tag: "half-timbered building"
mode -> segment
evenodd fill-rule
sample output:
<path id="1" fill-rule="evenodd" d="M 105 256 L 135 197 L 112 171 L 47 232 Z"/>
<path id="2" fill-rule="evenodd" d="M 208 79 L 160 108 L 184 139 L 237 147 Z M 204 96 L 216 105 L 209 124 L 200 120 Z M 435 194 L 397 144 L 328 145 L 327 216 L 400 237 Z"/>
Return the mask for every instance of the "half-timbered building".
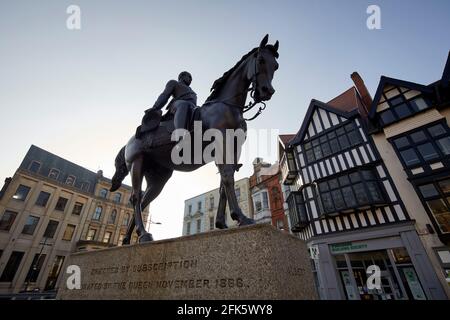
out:
<path id="1" fill-rule="evenodd" d="M 316 100 L 311 101 L 300 129 L 281 156 L 280 163 L 284 183 L 290 186 L 291 191 L 287 199 L 292 231 L 305 241 L 310 249 L 318 292 L 322 299 L 433 299 L 446 297 L 415 229 L 414 222 L 401 199 L 388 171 L 368 132 L 367 122 L 371 98 L 358 74 L 354 73 L 352 77 L 356 85 L 327 103 Z M 381 286 L 375 289 L 368 281 L 371 266 L 376 266 L 381 274 Z"/>

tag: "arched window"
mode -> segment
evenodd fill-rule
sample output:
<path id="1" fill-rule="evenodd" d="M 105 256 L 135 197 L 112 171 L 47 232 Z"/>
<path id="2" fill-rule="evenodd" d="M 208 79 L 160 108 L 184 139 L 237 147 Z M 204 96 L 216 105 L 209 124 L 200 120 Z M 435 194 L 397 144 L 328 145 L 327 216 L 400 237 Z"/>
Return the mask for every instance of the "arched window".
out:
<path id="1" fill-rule="evenodd" d="M 107 196 L 108 190 L 104 188 L 100 190 L 100 194 L 99 194 L 101 198 L 106 198 Z"/>
<path id="2" fill-rule="evenodd" d="M 115 209 L 113 209 L 110 215 L 108 222 L 110 224 L 114 224 L 116 220 L 117 214 L 117 210 Z"/>
<path id="3" fill-rule="evenodd" d="M 124 216 L 122 223 L 123 226 L 128 226 L 129 221 L 130 217 L 129 213 L 126 213 Z"/>
<path id="4" fill-rule="evenodd" d="M 119 203 L 121 202 L 121 195 L 122 197 L 121 193 L 115 193 L 114 198 L 114 202 Z"/>
<path id="5" fill-rule="evenodd" d="M 102 212 L 102 208 L 101 206 L 97 206 L 93 215 L 93 218 L 91 219 L 96 220 L 100 220 Z"/>

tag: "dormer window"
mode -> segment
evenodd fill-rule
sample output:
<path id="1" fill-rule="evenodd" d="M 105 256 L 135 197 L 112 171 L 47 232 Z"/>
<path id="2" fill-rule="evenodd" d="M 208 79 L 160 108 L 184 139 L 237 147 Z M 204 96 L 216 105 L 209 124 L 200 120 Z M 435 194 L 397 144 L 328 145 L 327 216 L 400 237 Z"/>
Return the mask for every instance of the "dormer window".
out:
<path id="1" fill-rule="evenodd" d="M 39 170 L 41 166 L 41 164 L 37 161 L 32 161 L 29 167 L 29 171 L 34 172 L 32 173 L 37 173 Z"/>
<path id="2" fill-rule="evenodd" d="M 105 188 L 103 188 L 101 189 L 99 194 L 100 198 L 102 198 L 106 199 L 108 192 L 109 191 Z"/>
<path id="3" fill-rule="evenodd" d="M 73 185 L 75 184 L 75 180 L 76 180 L 75 176 L 71 175 L 69 175 L 66 180 L 66 185 L 74 186 Z"/>
<path id="4" fill-rule="evenodd" d="M 51 169 L 48 176 L 49 178 L 57 180 L 59 176 L 60 171 L 56 169 Z"/>

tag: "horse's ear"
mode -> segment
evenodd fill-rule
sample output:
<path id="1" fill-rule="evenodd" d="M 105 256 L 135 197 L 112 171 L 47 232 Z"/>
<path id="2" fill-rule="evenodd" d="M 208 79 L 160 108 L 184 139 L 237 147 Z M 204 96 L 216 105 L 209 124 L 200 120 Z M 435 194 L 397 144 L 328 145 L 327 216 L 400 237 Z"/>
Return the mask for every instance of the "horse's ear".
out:
<path id="1" fill-rule="evenodd" d="M 267 45 L 269 36 L 267 33 L 264 38 L 262 40 L 259 46 L 260 49 L 264 48 Z"/>
<path id="2" fill-rule="evenodd" d="M 274 50 L 277 51 L 278 51 L 279 45 L 279 41 L 277 40 L 274 45 Z"/>

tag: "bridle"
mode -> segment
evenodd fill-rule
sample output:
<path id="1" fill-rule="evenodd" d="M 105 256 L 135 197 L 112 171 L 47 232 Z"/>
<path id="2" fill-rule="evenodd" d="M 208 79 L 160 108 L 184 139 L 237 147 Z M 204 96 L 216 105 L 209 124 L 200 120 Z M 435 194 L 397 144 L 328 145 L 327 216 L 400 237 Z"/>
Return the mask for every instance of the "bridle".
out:
<path id="1" fill-rule="evenodd" d="M 229 98 L 220 101 L 216 100 L 209 101 L 204 105 L 220 102 L 230 106 L 235 107 L 239 109 L 244 113 L 248 112 L 258 104 L 263 104 L 258 109 L 258 110 L 252 117 L 248 118 L 244 118 L 245 121 L 251 121 L 258 117 L 266 107 L 266 103 L 263 101 L 256 101 L 254 96 L 257 86 L 257 77 L 259 73 L 258 60 L 259 52 L 254 58 L 254 70 L 253 74 L 251 78 L 251 86 L 245 92 L 240 92 Z M 248 94 L 246 93 L 250 92 L 250 96 L 252 100 L 246 105 L 242 106 L 234 104 L 229 101 L 243 94 Z"/>

